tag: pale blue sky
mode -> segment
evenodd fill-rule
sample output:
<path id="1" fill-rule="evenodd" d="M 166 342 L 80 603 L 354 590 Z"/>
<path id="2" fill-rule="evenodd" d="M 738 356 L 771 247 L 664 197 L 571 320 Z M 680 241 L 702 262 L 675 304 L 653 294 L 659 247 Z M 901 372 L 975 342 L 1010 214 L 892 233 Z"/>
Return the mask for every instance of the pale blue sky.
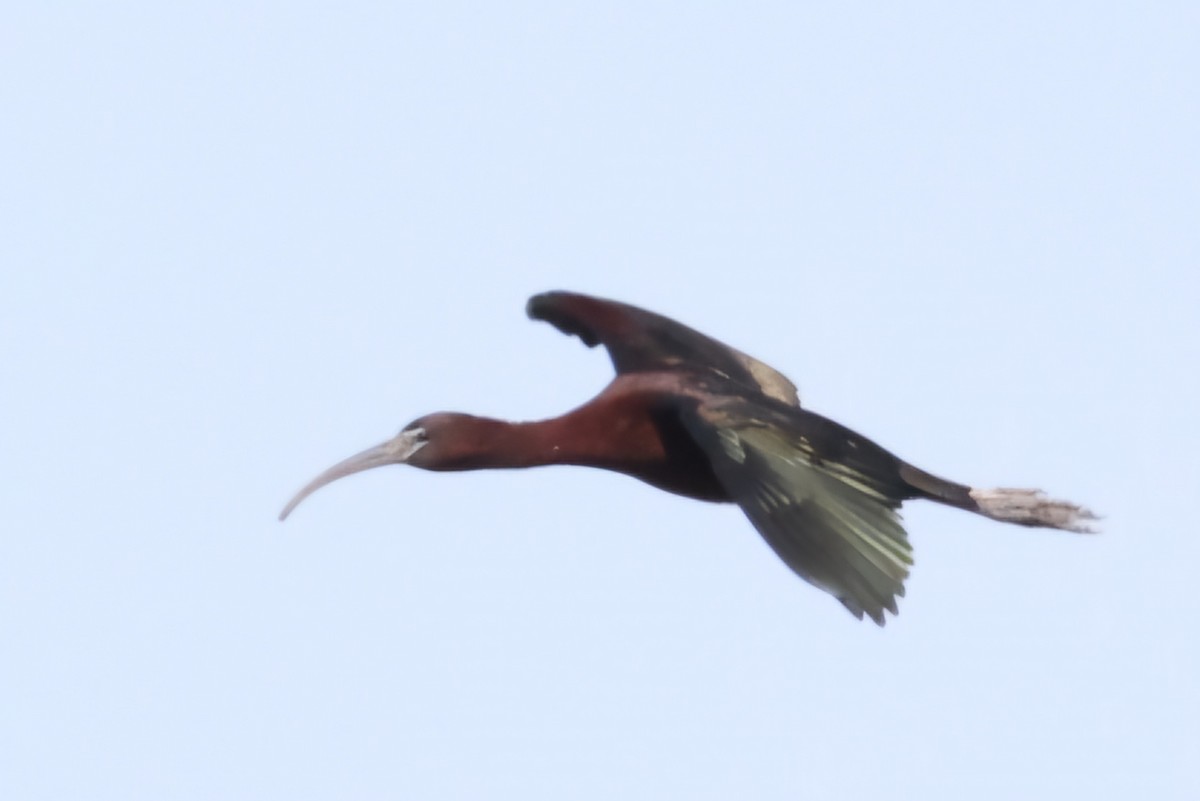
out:
<path id="1" fill-rule="evenodd" d="M 6 799 L 729 799 L 1200 798 L 1200 652 L 1196 517 L 1200 340 L 1200 7 L 1193 3 L 885 3 L 330 4 L 210 3 L 21 4 L 0 24 L 0 366 L 3 534 L 0 538 L 0 796 Z M 660 310 L 761 358 L 793 378 L 805 401 L 929 470 L 972 484 L 1038 485 L 1106 515 L 1099 538 L 1029 531 L 926 505 L 905 507 L 917 561 L 899 617 L 881 631 L 791 576 L 736 510 L 677 499 L 622 477 L 578 469 L 440 476 L 398 467 L 349 479 L 314 496 L 283 526 L 274 517 L 293 491 L 318 471 L 438 408 L 525 419 L 557 414 L 589 398 L 611 375 L 606 357 L 523 317 L 526 296 L 552 287 L 591 292 Z"/>

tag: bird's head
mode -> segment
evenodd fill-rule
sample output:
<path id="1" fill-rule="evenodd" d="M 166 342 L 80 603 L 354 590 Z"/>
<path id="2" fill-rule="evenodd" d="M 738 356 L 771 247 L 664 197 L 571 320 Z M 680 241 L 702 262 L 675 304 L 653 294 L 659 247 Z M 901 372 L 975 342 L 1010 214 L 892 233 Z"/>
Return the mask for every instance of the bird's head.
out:
<path id="1" fill-rule="evenodd" d="M 392 439 L 348 458 L 325 470 L 301 489 L 284 508 L 279 517 L 283 521 L 306 498 L 320 488 L 341 478 L 377 467 L 394 464 L 407 464 L 427 470 L 451 470 L 471 467 L 463 462 L 477 445 L 478 434 L 491 421 L 465 414 L 446 412 L 439 412 L 421 417 L 408 424 Z"/>

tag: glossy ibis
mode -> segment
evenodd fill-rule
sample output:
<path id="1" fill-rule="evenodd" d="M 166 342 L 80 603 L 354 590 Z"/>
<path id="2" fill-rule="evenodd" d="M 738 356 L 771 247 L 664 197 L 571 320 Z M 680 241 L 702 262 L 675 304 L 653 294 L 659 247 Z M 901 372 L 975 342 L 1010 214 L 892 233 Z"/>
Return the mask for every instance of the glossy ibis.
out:
<path id="1" fill-rule="evenodd" d="M 401 463 L 436 471 L 567 465 L 597 467 L 630 475 L 668 492 L 706 501 L 737 503 L 777 555 L 799 576 L 834 596 L 860 619 L 865 614 L 882 626 L 885 609 L 894 614 L 912 563 L 911 548 L 896 510 L 904 500 L 926 499 L 1010 523 L 1085 532 L 1094 515 L 1084 508 L 1025 489 L 977 489 L 942 479 L 912 466 L 850 429 L 801 407 L 794 384 L 771 367 L 673 320 L 626 304 L 567 292 L 549 292 L 530 299 L 527 314 L 609 351 L 617 376 L 595 399 L 560 417 L 536 422 L 510 422 L 457 413 L 438 412 L 414 420 L 393 439 L 333 466 L 300 490 L 281 513 L 281 521 L 309 494 L 336 479 L 378 466 Z"/>

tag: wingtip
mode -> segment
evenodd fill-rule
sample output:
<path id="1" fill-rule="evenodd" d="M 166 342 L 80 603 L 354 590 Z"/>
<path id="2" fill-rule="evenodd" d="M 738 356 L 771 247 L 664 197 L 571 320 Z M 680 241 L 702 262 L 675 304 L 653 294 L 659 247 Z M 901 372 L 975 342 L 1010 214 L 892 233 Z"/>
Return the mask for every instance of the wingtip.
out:
<path id="1" fill-rule="evenodd" d="M 560 293 L 552 291 L 532 295 L 528 300 L 525 307 L 525 311 L 528 318 L 534 320 L 544 320 L 546 311 L 553 303 L 554 297 Z"/>
<path id="2" fill-rule="evenodd" d="M 886 612 L 890 612 L 892 617 L 898 616 L 899 612 L 895 597 L 890 598 L 882 605 L 876 608 L 865 608 L 852 598 L 838 597 L 837 600 L 857 619 L 861 621 L 867 618 L 881 628 L 886 626 L 887 620 Z"/>
<path id="3" fill-rule="evenodd" d="M 529 298 L 526 304 L 526 314 L 530 319 L 549 323 L 562 333 L 577 337 L 589 347 L 593 347 L 599 343 L 599 339 L 586 322 L 571 305 L 588 302 L 595 302 L 595 299 L 562 290 L 554 290 L 537 294 Z"/>

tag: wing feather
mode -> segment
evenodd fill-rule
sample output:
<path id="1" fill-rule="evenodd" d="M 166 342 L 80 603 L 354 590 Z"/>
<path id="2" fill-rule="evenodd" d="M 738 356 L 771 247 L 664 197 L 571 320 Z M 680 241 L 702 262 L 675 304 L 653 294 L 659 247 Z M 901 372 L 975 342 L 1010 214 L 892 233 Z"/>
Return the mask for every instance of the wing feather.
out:
<path id="1" fill-rule="evenodd" d="M 743 421 L 735 426 L 702 406 L 684 415 L 685 426 L 709 456 L 715 474 L 773 550 L 800 577 L 835 596 L 857 617 L 867 616 L 883 626 L 885 611 L 897 614 L 896 598 L 902 595 L 912 561 L 911 547 L 897 513 L 900 499 L 889 493 L 886 484 L 846 466 L 824 463 L 800 440 L 795 440 L 777 428 Z"/>
<path id="2" fill-rule="evenodd" d="M 606 348 L 618 373 L 679 370 L 684 369 L 727 379 L 791 406 L 799 406 L 797 389 L 787 378 L 769 366 L 740 351 L 667 317 L 628 304 L 570 292 L 554 291 L 534 296 L 528 301 L 527 312 L 531 318 L 547 321 L 564 333 L 577 336 L 590 347 L 601 344 Z"/>

